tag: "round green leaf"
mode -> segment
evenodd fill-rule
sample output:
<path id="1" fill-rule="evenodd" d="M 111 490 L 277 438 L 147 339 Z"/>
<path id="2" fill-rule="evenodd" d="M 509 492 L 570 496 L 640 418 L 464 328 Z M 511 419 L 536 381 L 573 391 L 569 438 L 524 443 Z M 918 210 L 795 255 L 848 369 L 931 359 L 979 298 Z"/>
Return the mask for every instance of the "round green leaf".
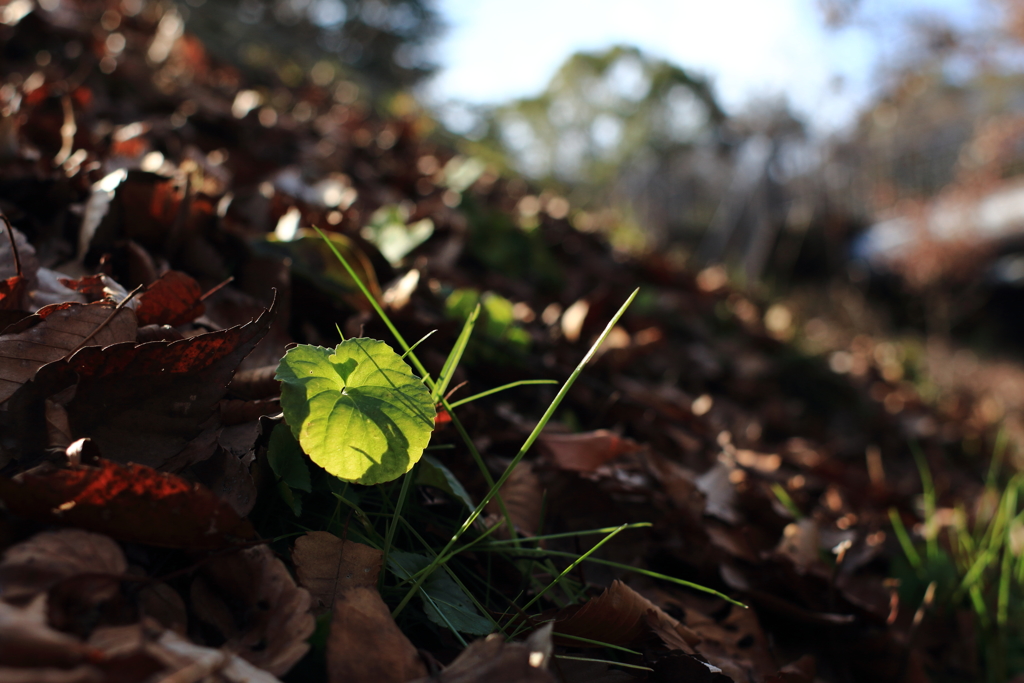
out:
<path id="1" fill-rule="evenodd" d="M 420 458 L 433 430 L 436 413 L 428 390 L 401 357 L 382 341 L 365 338 L 356 338 L 341 342 L 333 352 L 325 347 L 301 345 L 289 350 L 279 364 L 276 376 L 282 383 L 281 405 L 287 422 L 303 449 L 313 461 L 340 479 L 367 485 L 394 480 L 411 469 Z"/>

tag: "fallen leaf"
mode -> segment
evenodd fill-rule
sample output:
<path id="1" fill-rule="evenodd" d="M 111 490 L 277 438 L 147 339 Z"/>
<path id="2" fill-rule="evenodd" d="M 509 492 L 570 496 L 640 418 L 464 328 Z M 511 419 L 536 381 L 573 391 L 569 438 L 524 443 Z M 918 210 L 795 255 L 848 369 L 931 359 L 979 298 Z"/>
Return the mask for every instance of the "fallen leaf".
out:
<path id="1" fill-rule="evenodd" d="M 25 607 L 17 607 L 0 600 L 0 667 L 71 667 L 86 660 L 94 655 L 95 651 L 70 635 L 54 630 L 46 623 L 47 607 L 45 595 L 41 594 Z"/>
<path id="2" fill-rule="evenodd" d="M 121 540 L 165 547 L 192 549 L 214 549 L 253 538 L 255 534 L 250 524 L 208 490 L 177 476 L 134 464 L 124 466 L 103 459 L 97 467 L 82 466 L 66 469 L 45 468 L 23 473 L 13 478 L 0 477 L 0 500 L 12 514 L 50 523 L 66 524 L 103 533 Z"/>
<path id="3" fill-rule="evenodd" d="M 275 557 L 268 546 L 261 545 L 217 557 L 206 564 L 193 582 L 191 589 L 191 605 L 198 618 L 216 628 L 224 638 L 225 648 L 238 654 L 251 663 L 276 675 L 285 674 L 309 649 L 306 639 L 314 632 L 315 622 L 310 610 L 310 593 L 297 586 L 283 563 Z"/>
<path id="4" fill-rule="evenodd" d="M 722 669 L 724 673 L 736 680 L 761 680 L 778 670 L 767 639 L 754 611 L 732 605 L 723 618 L 713 618 L 690 608 L 685 609 L 685 626 L 702 639 L 695 649 L 709 661 Z"/>
<path id="5" fill-rule="evenodd" d="M 120 462 L 134 462 L 174 471 L 190 464 L 187 458 L 175 457 L 200 433 L 227 391 L 227 386 L 239 363 L 256 345 L 268 330 L 274 314 L 273 306 L 256 320 L 241 326 L 170 342 L 155 342 L 83 348 L 65 363 L 80 377 L 74 397 L 67 405 L 71 425 L 76 437 L 92 437 L 107 458 Z"/>
<path id="6" fill-rule="evenodd" d="M 416 649 L 397 625 L 375 587 L 354 585 L 338 593 L 334 606 L 326 652 L 329 683 L 403 683 L 426 675 L 426 668 Z"/>
<path id="7" fill-rule="evenodd" d="M 33 315 L 8 327 L 0 337 L 0 403 L 7 400 L 45 364 L 62 359 L 85 342 L 96 347 L 134 340 L 137 332 L 137 321 L 134 312 L 128 307 L 115 311 L 115 304 L 108 302 L 98 302 L 91 304 L 68 303 L 46 306 Z"/>
<path id="8" fill-rule="evenodd" d="M 28 284 L 25 278 L 21 276 L 16 275 L 9 278 L 0 280 L 0 309 L 7 311 L 23 311 L 25 307 L 23 303 Z"/>
<path id="9" fill-rule="evenodd" d="M 23 604 L 62 580 L 81 574 L 122 575 L 127 569 L 127 561 L 119 545 L 109 537 L 77 529 L 65 529 L 56 531 L 41 532 L 22 542 L 7 549 L 0 561 L 0 599 L 15 604 Z"/>
<path id="10" fill-rule="evenodd" d="M 707 471 L 699 476 L 696 480 L 696 487 L 705 495 L 705 513 L 730 524 L 737 524 L 742 521 L 742 516 L 737 508 L 738 504 L 735 486 L 729 478 L 734 468 L 719 461 Z"/>
<path id="11" fill-rule="evenodd" d="M 616 580 L 602 593 L 582 605 L 571 605 L 550 615 L 554 622 L 554 638 L 556 643 L 573 647 L 598 647 L 576 639 L 583 638 L 609 644 L 627 646 L 641 643 L 655 633 L 669 649 L 679 649 L 693 654 L 693 646 L 700 641 L 700 637 L 621 581 Z M 562 638 L 558 636 L 575 636 L 576 638 Z"/>
<path id="12" fill-rule="evenodd" d="M 560 469 L 588 473 L 595 472 L 598 468 L 622 454 L 639 451 L 641 447 L 633 440 L 621 437 L 607 430 L 603 430 L 573 434 L 542 433 L 538 440 L 538 444 L 547 462 Z"/>
<path id="13" fill-rule="evenodd" d="M 414 683 L 555 683 L 557 679 L 547 668 L 551 650 L 550 627 L 545 627 L 532 634 L 526 643 L 506 642 L 503 636 L 494 634 L 472 643 L 437 677 L 415 679 Z"/>
<path id="14" fill-rule="evenodd" d="M 183 675 L 169 677 L 162 679 L 162 683 L 171 683 L 212 680 L 213 683 L 280 683 L 279 679 L 270 673 L 254 666 L 238 655 L 226 650 L 209 648 L 194 644 L 172 631 L 165 631 L 156 642 L 165 650 L 178 656 L 188 664 L 178 669 Z"/>
<path id="15" fill-rule="evenodd" d="M 140 326 L 154 324 L 176 327 L 192 321 L 203 314 L 205 310 L 201 300 L 203 293 L 199 284 L 190 276 L 179 271 L 169 270 L 147 286 L 145 290 L 138 295 L 136 310 Z"/>
<path id="16" fill-rule="evenodd" d="M 241 518 L 247 516 L 255 506 L 257 495 L 256 487 L 246 462 L 225 448 L 221 447 L 215 450 L 214 455 L 195 464 L 189 469 L 189 473 L 219 498 L 229 504 Z"/>
<path id="17" fill-rule="evenodd" d="M 137 598 L 140 612 L 142 616 L 151 618 L 166 628 L 182 635 L 186 635 L 188 624 L 188 617 L 186 605 L 179 593 L 163 582 L 153 582 L 145 585 L 139 590 Z"/>
<path id="18" fill-rule="evenodd" d="M 355 541 L 343 540 L 325 531 L 312 531 L 297 539 L 292 551 L 292 558 L 299 584 L 308 590 L 313 598 L 314 612 L 319 613 L 329 610 L 340 593 L 355 587 L 375 588 L 384 557 L 381 551 Z"/>
<path id="19" fill-rule="evenodd" d="M 544 491 L 536 474 L 533 470 L 533 463 L 521 459 L 513 469 L 512 473 L 501 487 L 500 496 L 517 531 L 528 536 L 536 535 L 544 503 Z M 493 515 L 501 515 L 501 507 L 495 499 L 486 506 L 487 512 Z"/>

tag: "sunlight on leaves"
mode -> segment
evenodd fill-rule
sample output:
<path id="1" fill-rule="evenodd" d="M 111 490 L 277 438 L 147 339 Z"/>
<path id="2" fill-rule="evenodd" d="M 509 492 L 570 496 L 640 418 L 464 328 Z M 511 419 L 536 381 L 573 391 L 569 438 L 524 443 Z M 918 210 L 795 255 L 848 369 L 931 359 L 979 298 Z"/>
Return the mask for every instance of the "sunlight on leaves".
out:
<path id="1" fill-rule="evenodd" d="M 391 481 L 408 471 L 420 458 L 430 438 L 436 413 L 428 390 L 405 362 L 385 342 L 358 337 L 341 343 L 333 350 L 303 344 L 289 350 L 278 367 L 276 378 L 282 382 L 281 405 L 293 435 L 313 461 L 340 479 L 367 485 Z"/>

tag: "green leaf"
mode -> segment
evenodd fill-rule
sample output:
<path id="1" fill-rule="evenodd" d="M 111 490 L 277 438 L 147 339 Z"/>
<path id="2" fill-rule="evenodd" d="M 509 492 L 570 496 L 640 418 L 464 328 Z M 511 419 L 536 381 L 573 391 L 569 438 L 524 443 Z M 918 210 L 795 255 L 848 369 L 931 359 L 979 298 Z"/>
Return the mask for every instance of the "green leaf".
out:
<path id="1" fill-rule="evenodd" d="M 267 456 L 269 464 L 277 478 L 291 489 L 310 492 L 311 488 L 309 470 L 303 455 L 302 449 L 286 424 L 279 424 L 273 429 L 269 442 Z"/>
<path id="2" fill-rule="evenodd" d="M 341 342 L 334 351 L 319 346 L 301 345 L 289 350 L 279 364 L 276 376 L 282 383 L 281 405 L 292 432 L 312 461 L 342 480 L 368 485 L 394 480 L 409 470 L 420 458 L 433 430 L 436 413 L 428 390 L 405 362 L 384 342 L 366 338 L 355 338 Z"/>
<path id="3" fill-rule="evenodd" d="M 487 635 L 493 630 L 491 622 L 481 615 L 459 586 L 443 571 L 436 571 L 422 584 L 421 591 L 426 615 L 433 623 L 465 633 L 475 635 Z M 392 571 L 401 578 L 410 579 L 416 573 L 431 564 L 429 558 L 413 553 L 393 551 L 389 556 L 388 564 Z"/>
<path id="4" fill-rule="evenodd" d="M 377 246 L 382 255 L 393 265 L 398 265 L 404 257 L 430 237 L 434 231 L 433 221 L 428 218 L 407 225 L 408 210 L 398 205 L 380 207 L 371 217 L 369 224 L 362 229 L 360 234 L 365 239 Z"/>
<path id="5" fill-rule="evenodd" d="M 416 484 L 421 485 L 428 485 L 445 492 L 454 499 L 458 499 L 465 503 L 468 509 L 472 510 L 475 506 L 468 493 L 451 471 L 433 457 L 426 455 L 423 459 L 417 471 Z"/>
<path id="6" fill-rule="evenodd" d="M 281 480 L 277 485 L 278 492 L 282 499 L 289 507 L 296 517 L 301 517 L 302 511 L 302 494 L 294 490 Z"/>

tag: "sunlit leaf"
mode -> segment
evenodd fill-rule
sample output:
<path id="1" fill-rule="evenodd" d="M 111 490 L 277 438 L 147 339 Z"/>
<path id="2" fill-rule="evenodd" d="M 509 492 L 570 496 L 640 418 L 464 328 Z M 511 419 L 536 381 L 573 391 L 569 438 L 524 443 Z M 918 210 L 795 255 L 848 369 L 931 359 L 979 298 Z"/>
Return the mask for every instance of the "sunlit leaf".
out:
<path id="1" fill-rule="evenodd" d="M 404 257 L 430 237 L 434 231 L 433 221 L 428 218 L 407 225 L 408 211 L 399 205 L 383 206 L 374 213 L 368 225 L 363 228 L 360 234 L 365 239 L 377 246 L 383 256 L 393 265 L 397 265 Z"/>
<path id="2" fill-rule="evenodd" d="M 302 345 L 289 350 L 279 365 L 276 377 L 282 381 L 281 406 L 293 434 L 313 461 L 338 478 L 367 485 L 390 481 L 409 471 L 422 455 L 434 426 L 435 410 L 428 390 L 405 362 L 385 342 L 364 338 L 343 341 L 333 352 L 327 348 Z"/>

